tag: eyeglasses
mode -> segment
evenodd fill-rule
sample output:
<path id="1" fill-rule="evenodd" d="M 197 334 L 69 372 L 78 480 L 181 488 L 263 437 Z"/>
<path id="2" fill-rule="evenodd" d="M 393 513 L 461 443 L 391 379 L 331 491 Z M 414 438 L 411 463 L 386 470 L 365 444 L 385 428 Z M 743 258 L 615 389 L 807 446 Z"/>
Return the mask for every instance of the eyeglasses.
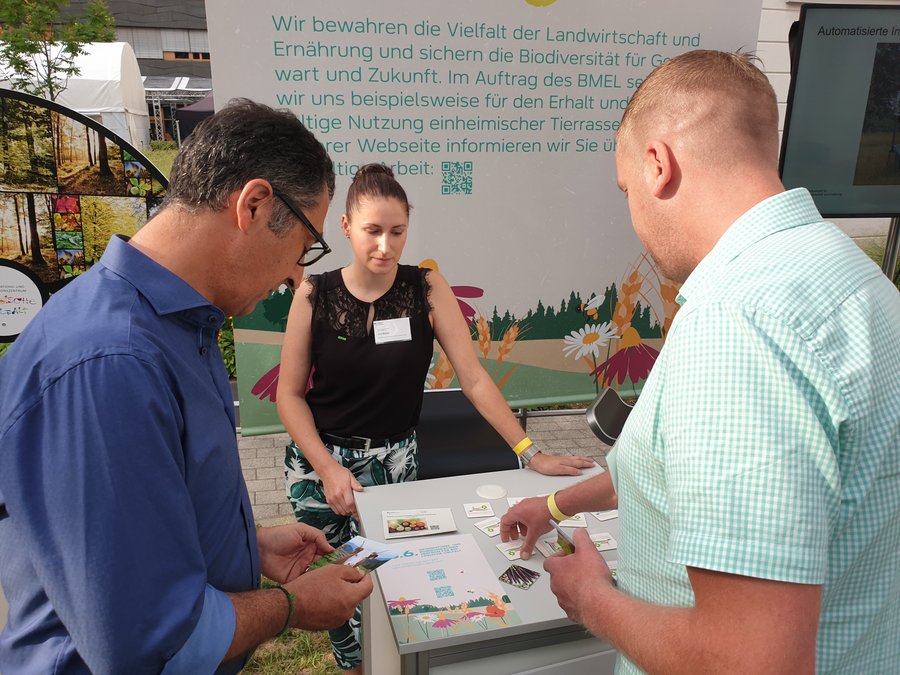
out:
<path id="1" fill-rule="evenodd" d="M 331 252 L 331 248 L 327 244 L 322 236 L 303 213 L 281 192 L 273 188 L 273 193 L 304 226 L 312 234 L 315 239 L 316 243 L 305 249 L 303 254 L 297 262 L 297 266 L 309 266 L 321 259 L 322 257 Z M 309 259 L 310 254 L 314 254 Z"/>

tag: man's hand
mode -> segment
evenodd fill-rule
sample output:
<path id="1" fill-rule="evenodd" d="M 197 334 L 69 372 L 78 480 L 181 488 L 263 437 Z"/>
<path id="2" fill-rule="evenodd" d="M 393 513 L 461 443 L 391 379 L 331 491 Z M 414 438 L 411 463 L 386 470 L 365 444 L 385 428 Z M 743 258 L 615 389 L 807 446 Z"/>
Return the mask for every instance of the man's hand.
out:
<path id="1" fill-rule="evenodd" d="M 313 560 L 333 550 L 320 530 L 301 523 L 294 523 L 281 526 L 257 529 L 257 539 L 262 573 L 271 580 L 284 584 L 302 575 Z"/>
<path id="2" fill-rule="evenodd" d="M 575 553 L 567 555 L 558 554 L 544 560 L 544 568 L 551 576 L 551 590 L 557 598 L 558 603 L 572 621 L 585 625 L 588 620 L 584 610 L 591 607 L 591 594 L 585 589 L 597 584 L 612 584 L 612 578 L 606 562 L 597 550 L 586 530 L 580 529 L 574 533 Z"/>
<path id="3" fill-rule="evenodd" d="M 562 456 L 546 455 L 539 451 L 531 460 L 528 464 L 527 468 L 532 469 L 544 475 L 581 475 L 581 469 L 585 469 L 594 466 L 594 461 L 584 456 Z"/>
<path id="4" fill-rule="evenodd" d="M 517 540 L 521 536 L 526 537 L 519 552 L 523 560 L 528 560 L 531 556 L 537 539 L 543 534 L 553 529 L 550 523 L 551 516 L 547 504 L 546 498 L 541 497 L 527 498 L 511 507 L 501 519 L 501 541 L 506 542 L 512 540 Z"/>
<path id="5" fill-rule="evenodd" d="M 335 513 L 342 516 L 351 516 L 356 515 L 356 508 L 354 492 L 365 490 L 350 470 L 332 461 L 327 470 L 319 473 L 322 481 L 326 501 Z"/>
<path id="6" fill-rule="evenodd" d="M 370 594 L 373 588 L 372 579 L 354 567 L 337 564 L 330 564 L 310 571 L 284 587 L 295 595 L 295 606 L 292 627 L 307 630 L 324 630 L 336 628 L 351 618 L 357 605 Z"/>

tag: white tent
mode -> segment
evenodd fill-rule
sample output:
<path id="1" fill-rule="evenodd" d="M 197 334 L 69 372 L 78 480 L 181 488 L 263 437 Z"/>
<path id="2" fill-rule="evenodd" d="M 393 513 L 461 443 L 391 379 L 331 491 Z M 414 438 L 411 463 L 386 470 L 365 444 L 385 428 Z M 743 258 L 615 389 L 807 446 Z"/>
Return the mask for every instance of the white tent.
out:
<path id="1" fill-rule="evenodd" d="M 56 102 L 92 118 L 140 150 L 149 144 L 149 117 L 143 83 L 136 57 L 131 46 L 124 42 L 109 43 L 93 43 L 85 45 L 85 53 L 76 58 L 75 63 L 80 70 L 79 75 L 69 78 L 65 90 L 57 96 Z"/>
<path id="2" fill-rule="evenodd" d="M 139 149 L 149 146 L 149 117 L 144 88 L 137 60 L 131 46 L 125 42 L 95 43 L 86 45 L 86 52 L 74 61 L 81 71 L 79 75 L 69 79 L 66 89 L 57 98 L 57 102 L 73 109 L 96 120 Z"/>

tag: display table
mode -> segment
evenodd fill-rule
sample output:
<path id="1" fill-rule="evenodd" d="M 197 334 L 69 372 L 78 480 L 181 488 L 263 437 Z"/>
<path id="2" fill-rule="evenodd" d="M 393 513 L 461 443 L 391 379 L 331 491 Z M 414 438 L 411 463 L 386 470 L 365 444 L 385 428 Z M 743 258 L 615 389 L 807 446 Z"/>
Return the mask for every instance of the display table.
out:
<path id="1" fill-rule="evenodd" d="M 613 673 L 616 653 L 611 645 L 592 636 L 567 618 L 550 591 L 549 575 L 542 568 L 544 557 L 536 550 L 531 559 L 517 563 L 542 573 L 541 578 L 527 591 L 503 583 L 503 588 L 522 619 L 520 624 L 474 634 L 452 635 L 398 645 L 392 630 L 377 577 L 374 592 L 363 604 L 363 631 L 364 672 L 370 675 L 416 674 L 449 675 L 480 673 L 505 674 L 522 673 L 548 675 L 556 673 L 569 675 Z M 507 497 L 524 497 L 545 494 L 564 488 L 603 471 L 598 466 L 577 477 L 549 477 L 524 469 L 452 477 L 367 488 L 356 496 L 363 536 L 384 542 L 381 513 L 385 510 L 450 507 L 459 533 L 472 533 L 495 575 L 499 576 L 511 563 L 495 548 L 501 537 L 488 537 L 473 525 L 478 519 L 466 518 L 463 503 L 489 501 L 497 518 L 508 510 Z M 602 521 L 587 513 L 588 532 L 607 532 L 618 539 L 617 519 Z M 476 488 L 486 484 L 500 485 L 508 491 L 504 498 L 487 500 L 476 495 Z M 607 561 L 617 560 L 617 550 L 602 552 Z M 410 540 L 397 538 L 392 544 Z"/>

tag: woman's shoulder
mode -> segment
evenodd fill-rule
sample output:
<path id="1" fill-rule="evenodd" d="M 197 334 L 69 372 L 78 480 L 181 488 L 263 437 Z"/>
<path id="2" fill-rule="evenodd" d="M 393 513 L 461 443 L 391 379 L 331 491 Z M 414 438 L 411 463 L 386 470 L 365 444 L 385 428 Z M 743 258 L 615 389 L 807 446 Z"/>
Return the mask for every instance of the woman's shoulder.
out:
<path id="1" fill-rule="evenodd" d="M 399 264 L 398 269 L 398 278 L 403 281 L 419 283 L 424 286 L 430 285 L 435 277 L 435 271 L 429 268 L 412 265 Z"/>
<path id="2" fill-rule="evenodd" d="M 309 284 L 315 289 L 320 291 L 342 285 L 341 267 L 335 269 L 321 272 L 317 274 L 312 274 L 305 277 L 304 282 Z"/>

